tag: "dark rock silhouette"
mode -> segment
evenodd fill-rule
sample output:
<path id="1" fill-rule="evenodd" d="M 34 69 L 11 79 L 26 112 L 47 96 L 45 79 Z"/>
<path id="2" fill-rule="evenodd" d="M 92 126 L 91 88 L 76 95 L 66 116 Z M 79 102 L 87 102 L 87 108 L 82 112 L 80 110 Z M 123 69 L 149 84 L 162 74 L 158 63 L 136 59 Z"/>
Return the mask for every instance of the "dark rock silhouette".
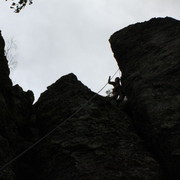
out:
<path id="1" fill-rule="evenodd" d="M 167 17 L 165 18 L 154 18 L 147 22 L 132 25 L 117 32 L 111 36 L 110 41 L 114 55 L 122 72 L 122 82 L 128 99 L 130 104 L 130 108 L 132 112 L 132 118 L 136 127 L 148 146 L 149 150 L 151 150 L 169 175 L 169 179 L 180 179 L 180 21 Z"/>
<path id="2" fill-rule="evenodd" d="M 5 180 L 55 180 L 59 179 L 64 180 L 133 180 L 137 179 L 156 180 L 175 180 L 180 178 L 179 170 L 180 164 L 180 124 L 179 120 L 180 114 L 180 77 L 180 52 L 179 47 L 180 31 L 180 22 L 171 18 L 154 18 L 149 21 L 128 26 L 112 35 L 110 39 L 111 46 L 115 57 L 122 72 L 122 84 L 126 94 L 128 101 L 121 103 L 117 106 L 117 103 L 110 98 L 97 95 L 79 81 L 73 73 L 64 76 L 48 87 L 46 91 L 42 93 L 38 101 L 32 106 L 34 99 L 32 91 L 24 92 L 22 88 L 18 85 L 14 86 L 9 78 L 9 70 L 4 52 L 0 56 L 0 141 L 1 145 L 0 150 L 0 167 L 38 140 L 58 126 L 58 128 L 46 138 L 21 157 L 1 171 L 0 175 L 0 179 Z M 3 49 L 3 42 L 0 42 L 0 49 Z"/>
<path id="3" fill-rule="evenodd" d="M 40 128 L 40 134 L 43 135 L 48 132 L 59 123 L 61 123 L 57 131 L 50 136 L 46 141 L 38 146 L 38 153 L 39 161 L 44 162 L 39 165 L 38 173 L 40 171 L 44 172 L 38 175 L 38 179 L 58 179 L 59 176 L 62 180 L 71 179 L 83 180 L 102 179 L 134 179 L 138 178 L 143 179 L 159 179 L 160 175 L 160 169 L 159 165 L 145 148 L 144 148 L 142 140 L 137 135 L 127 114 L 123 112 L 123 108 L 117 108 L 115 103 L 111 104 L 109 100 L 98 95 L 79 112 L 71 118 L 67 120 L 67 118 L 88 101 L 94 94 L 78 80 L 75 75 L 71 74 L 63 77 L 49 87 L 47 91 L 42 94 L 35 106 L 37 121 Z M 49 159 L 55 159 L 52 161 Z"/>
<path id="4" fill-rule="evenodd" d="M 0 32 L 0 53 L 2 57 L 4 54 L 5 46 L 5 42 L 2 36 L 1 31 Z"/>
<path id="5" fill-rule="evenodd" d="M 30 130 L 31 125 L 29 123 L 30 117 L 32 113 L 32 102 L 34 97 L 32 91 L 25 92 L 17 85 L 13 86 L 11 81 L 9 77 L 9 73 L 10 73 L 7 60 L 4 54 L 4 50 L 0 54 L 0 145 L 1 143 L 0 152 L 0 166 L 2 167 L 5 163 L 9 161 L 16 155 L 29 145 L 30 141 L 34 139 L 31 135 Z M 0 180 L 11 180 L 15 178 L 14 168 L 13 165 L 9 165 L 5 170 L 0 173 Z M 0 50 L 4 49 L 4 42 L 2 36 L 0 36 Z"/>

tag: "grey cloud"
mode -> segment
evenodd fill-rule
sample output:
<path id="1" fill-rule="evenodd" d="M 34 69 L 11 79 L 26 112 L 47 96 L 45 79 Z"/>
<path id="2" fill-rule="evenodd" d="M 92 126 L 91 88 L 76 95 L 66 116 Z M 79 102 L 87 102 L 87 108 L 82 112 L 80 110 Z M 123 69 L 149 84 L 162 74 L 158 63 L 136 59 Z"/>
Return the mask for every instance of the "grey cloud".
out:
<path id="1" fill-rule="evenodd" d="M 19 14 L 17 15 L 12 13 L 4 3 L 0 2 L 0 9 L 1 13 L 0 22 L 0 26 L 6 38 L 14 36 L 18 43 L 18 67 L 14 75 L 15 82 L 21 85 L 25 90 L 30 89 L 34 91 L 37 98 L 41 92 L 45 90 L 47 86 L 51 84 L 63 75 L 72 72 L 76 74 L 81 81 L 94 91 L 98 91 L 107 81 L 108 76 L 113 74 L 118 69 L 116 62 L 113 57 L 108 41 L 111 34 L 120 29 L 130 24 L 147 20 L 155 16 L 171 16 L 178 19 L 180 17 L 179 6 L 180 5 L 179 1 L 173 0 L 166 1 L 156 0 L 149 1 L 149 0 L 90 0 L 68 0 L 64 1 L 52 0 L 34 0 L 34 4 L 28 7 Z M 104 90 L 102 94 L 105 94 Z"/>

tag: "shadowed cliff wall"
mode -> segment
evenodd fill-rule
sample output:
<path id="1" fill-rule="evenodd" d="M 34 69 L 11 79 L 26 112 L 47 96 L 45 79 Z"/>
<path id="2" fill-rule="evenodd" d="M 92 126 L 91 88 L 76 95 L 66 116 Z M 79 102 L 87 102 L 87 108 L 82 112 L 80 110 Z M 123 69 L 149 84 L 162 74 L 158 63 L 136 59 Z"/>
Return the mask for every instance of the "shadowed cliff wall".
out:
<path id="1" fill-rule="evenodd" d="M 132 115 L 134 123 L 139 132 L 146 142 L 150 149 L 155 155 L 158 160 L 169 174 L 169 178 L 176 179 L 180 179 L 180 45 L 180 21 L 167 17 L 165 18 L 154 18 L 149 21 L 129 26 L 113 34 L 110 39 L 111 46 L 118 64 L 122 72 L 122 83 L 132 111 Z"/>
<path id="2" fill-rule="evenodd" d="M 49 132 L 58 125 L 58 128 L 44 140 L 5 169 L 0 174 L 0 179 L 5 180 L 48 180 L 50 179 L 55 180 L 59 179 L 64 180 L 132 180 L 136 179 L 157 180 L 180 179 L 179 169 L 180 165 L 180 102 L 180 51 L 179 47 L 180 31 L 180 26 L 179 21 L 169 18 L 154 18 L 149 21 L 128 26 L 112 35 L 110 39 L 111 46 L 118 64 L 122 72 L 122 82 L 128 101 L 118 105 L 110 98 L 97 95 L 90 101 L 89 101 L 95 94 L 78 80 L 76 76 L 72 73 L 64 76 L 48 87 L 46 91 L 42 93 L 38 101 L 33 105 L 33 95 L 32 91 L 24 92 L 20 86 L 13 86 L 9 76 L 9 70 L 4 52 L 4 39 L 0 36 L 0 140 L 1 145 L 0 150 L 0 167 L 3 165 Z M 83 106 L 83 108 L 72 116 L 78 109 Z"/>

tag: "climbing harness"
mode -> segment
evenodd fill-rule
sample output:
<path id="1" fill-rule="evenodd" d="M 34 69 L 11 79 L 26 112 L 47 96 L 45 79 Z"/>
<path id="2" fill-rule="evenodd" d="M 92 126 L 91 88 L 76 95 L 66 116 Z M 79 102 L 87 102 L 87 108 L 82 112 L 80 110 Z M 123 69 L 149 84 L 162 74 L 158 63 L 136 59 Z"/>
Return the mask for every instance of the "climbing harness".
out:
<path id="1" fill-rule="evenodd" d="M 62 122 L 60 123 L 53 129 L 38 140 L 34 143 L 31 145 L 26 149 L 15 157 L 9 161 L 0 168 L 0 173 L 8 166 L 18 159 L 33 148 L 38 144 L 49 136 L 60 127 L 63 123 L 67 121 L 71 118 L 76 114 L 82 110 L 86 105 L 87 107 L 87 104 L 93 100 L 102 90 L 106 87 L 108 83 L 107 83 L 94 95 L 85 103 L 72 114 L 66 119 Z M 118 69 L 111 78 L 111 79 L 116 75 L 119 70 L 119 67 Z"/>

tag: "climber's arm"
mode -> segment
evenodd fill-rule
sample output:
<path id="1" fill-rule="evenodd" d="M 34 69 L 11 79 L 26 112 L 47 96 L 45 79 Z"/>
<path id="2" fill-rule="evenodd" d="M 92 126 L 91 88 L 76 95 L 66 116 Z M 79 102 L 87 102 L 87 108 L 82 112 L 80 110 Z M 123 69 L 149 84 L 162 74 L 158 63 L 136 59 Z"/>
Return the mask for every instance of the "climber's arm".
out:
<path id="1" fill-rule="evenodd" d="M 114 82 L 111 81 L 111 76 L 109 76 L 108 83 L 109 84 L 113 85 L 114 87 Z"/>

